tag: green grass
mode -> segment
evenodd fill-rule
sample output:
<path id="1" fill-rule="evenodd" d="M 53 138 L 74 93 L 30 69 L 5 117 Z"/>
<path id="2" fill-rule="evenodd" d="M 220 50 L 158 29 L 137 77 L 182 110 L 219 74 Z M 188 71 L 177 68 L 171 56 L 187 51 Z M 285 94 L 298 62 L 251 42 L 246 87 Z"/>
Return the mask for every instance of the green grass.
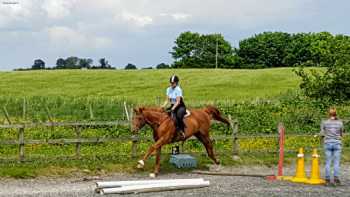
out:
<path id="1" fill-rule="evenodd" d="M 102 175 L 116 172 L 144 174 L 147 177 L 149 172 L 153 171 L 154 161 L 154 155 L 147 160 L 145 169 L 140 171 L 136 168 L 136 162 L 146 151 L 152 142 L 143 142 L 139 144 L 136 158 L 131 158 L 131 143 L 119 143 L 86 144 L 82 144 L 81 154 L 81 158 L 76 158 L 74 150 L 75 145 L 26 145 L 25 151 L 26 155 L 26 161 L 22 163 L 17 163 L 17 146 L 9 146 L 0 150 L 0 158 L 12 161 L 0 162 L 0 177 L 29 178 L 41 176 L 65 176 L 72 177 L 94 175 Z M 232 160 L 232 140 L 214 141 L 214 150 L 222 164 L 229 166 L 252 165 L 257 165 L 276 166 L 278 161 L 278 144 L 276 138 L 266 137 L 253 137 L 239 139 L 239 155 L 241 159 L 237 161 Z M 290 164 L 295 163 L 298 148 L 305 147 L 306 160 L 308 161 L 312 152 L 311 147 L 318 147 L 321 158 L 321 162 L 324 163 L 324 157 L 318 138 L 306 138 L 302 136 L 287 136 L 285 147 L 286 151 L 285 156 L 285 164 Z M 197 141 L 189 141 L 184 144 L 185 151 L 195 156 L 198 161 L 198 169 L 206 169 L 208 164 L 212 164 L 212 162 L 208 157 L 203 146 Z M 180 172 L 185 173 L 189 170 L 178 169 L 168 163 L 172 145 L 166 145 L 162 150 L 162 173 Z M 344 146 L 342 162 L 350 162 L 349 151 L 349 146 L 345 147 L 349 142 L 350 138 L 348 135 L 344 140 Z"/>
<path id="2" fill-rule="evenodd" d="M 292 68 L 276 68 L 274 69 L 255 70 L 195 69 L 163 70 L 140 70 L 132 71 L 118 70 L 114 71 L 76 70 L 39 71 L 17 72 L 0 72 L 0 107 L 6 106 L 12 122 L 48 121 L 47 113 L 45 107 L 49 109 L 55 121 L 94 120 L 112 120 L 124 118 L 123 105 L 124 100 L 137 104 L 155 104 L 157 97 L 161 97 L 161 103 L 168 84 L 169 77 L 173 74 L 179 75 L 187 103 L 194 105 L 205 103 L 230 101 L 231 102 L 252 101 L 258 98 L 265 99 L 274 99 L 290 90 L 296 90 L 299 83 L 298 77 L 293 73 Z M 84 144 L 81 149 L 82 159 L 74 159 L 74 145 L 26 145 L 25 149 L 27 162 L 17 164 L 18 146 L 0 146 L 0 159 L 15 161 L 0 163 L 0 177 L 7 177 L 24 178 L 42 176 L 69 176 L 115 172 L 145 173 L 152 170 L 154 160 L 152 157 L 147 163 L 147 167 L 144 172 L 137 171 L 134 167 L 138 158 L 130 158 L 131 147 L 129 143 L 106 143 L 93 145 Z M 241 161 L 232 161 L 230 154 L 233 144 L 229 141 L 222 141 L 215 144 L 220 159 L 224 165 L 275 165 L 277 161 L 277 155 L 268 151 L 276 150 L 276 139 L 241 139 Z M 48 139 L 70 138 L 76 136 L 70 128 L 57 128 L 53 131 L 34 128 L 36 129 L 26 129 L 25 139 Z M 82 137 L 92 137 L 96 136 L 115 137 L 129 134 L 129 128 L 88 128 L 82 133 Z M 204 154 L 204 148 L 198 142 L 186 144 L 191 153 L 196 151 L 201 170 L 213 162 Z M 258 128 L 259 119 L 266 117 L 259 122 L 266 123 L 279 118 L 263 113 L 259 113 L 250 119 L 242 115 L 248 111 L 244 108 L 238 118 L 243 118 L 255 125 L 254 129 Z M 170 146 L 166 146 L 162 163 L 162 172 L 177 172 L 180 171 L 168 164 Z M 290 139 L 289 148 L 295 150 L 299 146 L 312 146 L 318 142 L 312 141 Z M 17 131 L 1 129 L 0 140 L 17 139 Z M 151 144 L 149 142 L 140 144 L 138 154 L 144 153 Z M 26 98 L 26 113 L 24 117 L 22 110 L 23 98 Z M 261 110 L 262 112 L 281 111 L 273 107 Z M 225 130 L 214 126 L 213 133 L 217 134 Z M 227 109 L 223 112 L 240 112 L 238 108 Z M 0 122 L 7 123 L 3 114 L 0 110 Z M 289 154 L 286 161 L 292 161 L 295 155 Z M 248 150 L 262 150 L 266 152 L 249 152 Z M 90 105 L 94 115 L 92 119 L 89 109 Z M 259 112 L 252 106 L 252 113 Z M 244 128 L 242 119 L 240 129 Z M 273 121 L 273 132 L 275 132 L 275 125 Z M 348 156 L 344 161 L 349 161 Z M 262 123 L 261 127 L 267 127 Z"/>
<path id="3" fill-rule="evenodd" d="M 154 103 L 157 96 L 163 97 L 168 84 L 169 77 L 173 74 L 177 74 L 180 78 L 186 100 L 192 102 L 204 101 L 229 100 L 239 101 L 250 100 L 260 98 L 274 97 L 291 89 L 296 89 L 298 85 L 298 77 L 293 73 L 292 68 L 277 68 L 273 69 L 256 70 L 196 69 L 158 70 L 138 70 L 132 71 L 118 70 L 114 71 L 78 70 L 33 71 L 21 72 L 0 72 L 0 90 L 1 96 L 18 97 L 31 97 L 35 96 L 44 97 L 114 97 L 148 103 Z"/>

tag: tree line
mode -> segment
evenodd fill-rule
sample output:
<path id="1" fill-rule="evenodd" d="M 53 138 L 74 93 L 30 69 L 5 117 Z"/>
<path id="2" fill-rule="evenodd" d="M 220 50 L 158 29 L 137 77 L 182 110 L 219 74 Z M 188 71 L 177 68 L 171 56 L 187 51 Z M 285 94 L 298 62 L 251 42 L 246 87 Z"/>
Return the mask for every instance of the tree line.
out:
<path id="1" fill-rule="evenodd" d="M 201 34 L 194 32 L 187 31 L 180 34 L 176 39 L 170 53 L 175 62 L 169 64 L 161 63 L 153 67 L 148 67 L 145 69 L 158 68 L 156 69 L 179 68 L 262 68 L 302 66 L 325 67 L 349 63 L 350 61 L 350 36 L 340 34 L 335 36 L 328 32 L 310 33 L 296 33 L 292 34 L 284 32 L 264 32 L 247 38 L 240 41 L 238 47 L 234 47 L 220 34 Z M 68 57 L 67 59 L 61 58 L 57 59 L 55 67 L 45 67 L 45 62 L 41 59 L 36 59 L 30 69 L 116 69 L 104 58 L 99 59 L 98 65 L 93 65 L 93 60 L 89 58 Z M 136 65 L 129 63 L 123 69 L 137 69 Z"/>
<path id="2" fill-rule="evenodd" d="M 63 59 L 65 58 L 58 58 L 56 61 L 56 65 L 52 67 L 46 67 L 46 64 L 44 60 L 40 59 L 36 59 L 31 67 L 26 69 L 25 68 L 15 69 L 18 70 L 30 70 L 51 69 L 115 69 L 114 67 L 110 65 L 108 61 L 104 58 L 99 59 L 99 64 L 97 65 L 93 65 L 93 60 L 90 58 L 81 58 L 73 56 Z"/>
<path id="3" fill-rule="evenodd" d="M 93 60 L 90 58 L 81 58 L 73 56 L 65 59 L 64 58 L 60 58 L 56 60 L 56 65 L 52 67 L 46 67 L 46 64 L 44 60 L 40 59 L 35 59 L 33 63 L 34 64 L 29 67 L 31 68 L 23 68 L 15 69 L 16 71 L 33 70 L 43 70 L 70 69 L 116 69 L 116 67 L 111 66 L 108 61 L 104 58 L 99 59 L 99 64 L 97 65 L 93 65 Z M 131 63 L 129 63 L 123 68 L 127 70 L 136 69 L 137 69 L 137 66 Z M 170 68 L 170 65 L 163 63 L 161 63 L 156 66 L 157 70 L 158 69 Z M 154 67 L 145 67 L 147 68 L 142 68 L 145 69 L 151 69 Z"/>
<path id="4" fill-rule="evenodd" d="M 284 67 L 305 66 L 325 66 L 327 67 L 350 62 L 350 36 L 344 35 L 333 35 L 329 32 L 311 33 L 297 33 L 293 34 L 282 32 L 264 32 L 245 39 L 241 40 L 237 48 L 232 47 L 229 42 L 225 40 L 221 34 L 214 34 L 202 35 L 198 33 L 188 32 L 183 32 L 175 41 L 175 45 L 170 52 L 175 61 L 172 66 L 176 68 L 258 68 Z"/>

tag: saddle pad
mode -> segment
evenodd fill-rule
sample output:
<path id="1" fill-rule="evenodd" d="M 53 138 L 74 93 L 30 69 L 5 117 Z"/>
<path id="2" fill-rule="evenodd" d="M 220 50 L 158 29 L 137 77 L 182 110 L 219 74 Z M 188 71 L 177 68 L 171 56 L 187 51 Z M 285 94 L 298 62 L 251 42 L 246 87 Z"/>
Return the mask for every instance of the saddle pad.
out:
<path id="1" fill-rule="evenodd" d="M 186 113 L 184 117 L 185 118 L 191 115 L 191 112 L 190 111 L 186 109 Z"/>

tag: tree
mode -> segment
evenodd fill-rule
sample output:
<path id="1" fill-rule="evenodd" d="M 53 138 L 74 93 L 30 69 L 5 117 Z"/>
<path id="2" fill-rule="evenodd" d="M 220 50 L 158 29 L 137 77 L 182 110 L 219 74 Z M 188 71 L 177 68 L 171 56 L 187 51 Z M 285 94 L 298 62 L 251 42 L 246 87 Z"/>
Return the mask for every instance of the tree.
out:
<path id="1" fill-rule="evenodd" d="M 175 45 L 172 49 L 174 50 L 170 53 L 175 60 L 174 64 L 173 66 L 177 68 L 178 67 L 198 67 L 198 55 L 200 47 L 200 34 L 198 33 L 193 33 L 188 31 L 188 32 L 181 33 L 175 41 Z"/>
<path id="2" fill-rule="evenodd" d="M 87 69 L 91 68 L 91 64 L 93 63 L 93 60 L 89 58 L 85 59 L 80 59 L 79 62 L 79 67 L 82 68 L 87 68 Z"/>
<path id="3" fill-rule="evenodd" d="M 107 68 L 111 68 L 111 67 L 108 63 L 108 62 L 105 58 L 101 58 L 99 61 L 100 65 L 100 68 L 104 69 Z"/>
<path id="4" fill-rule="evenodd" d="M 254 68 L 259 67 L 281 67 L 288 66 L 284 60 L 287 55 L 287 50 L 290 44 L 291 40 L 291 35 L 287 33 L 279 32 L 264 32 L 264 33 L 256 35 L 252 37 L 245 39 L 239 42 L 239 49 L 237 50 L 237 54 L 242 61 L 242 67 L 250 67 Z"/>
<path id="5" fill-rule="evenodd" d="M 138 68 L 134 65 L 130 63 L 128 63 L 125 67 L 126 70 L 136 69 Z"/>
<path id="6" fill-rule="evenodd" d="M 65 61 L 65 68 L 70 69 L 80 69 L 81 67 L 79 65 L 79 60 L 81 60 L 77 57 L 71 56 L 73 57 L 68 57 Z"/>
<path id="7" fill-rule="evenodd" d="M 332 54 L 333 56 L 334 64 L 337 65 L 341 65 L 350 64 L 350 36 L 342 35 L 336 35 L 334 38 L 332 50 L 333 50 Z"/>
<path id="8" fill-rule="evenodd" d="M 305 71 L 303 67 L 302 67 L 295 71 L 298 76 L 301 77 L 302 81 L 300 84 L 300 87 L 303 91 L 305 95 L 313 98 L 320 99 L 328 99 L 332 101 L 341 101 L 350 100 L 350 64 L 345 65 L 336 65 L 328 67 L 325 72 L 313 70 L 309 72 Z"/>
<path id="9" fill-rule="evenodd" d="M 215 68 L 216 64 L 216 57 L 218 61 L 218 67 L 225 67 L 233 65 L 233 50 L 229 42 L 226 41 L 221 34 L 216 34 L 200 35 L 199 33 L 185 32 L 179 35 L 175 42 L 175 45 L 170 53 L 175 60 L 173 67 L 178 68 Z"/>
<path id="10" fill-rule="evenodd" d="M 36 59 L 35 61 L 34 59 L 34 64 L 32 66 L 33 71 L 34 70 L 45 69 L 45 62 L 44 61 L 40 59 Z"/>
<path id="11" fill-rule="evenodd" d="M 306 66 L 307 63 L 309 67 L 310 66 L 314 66 L 315 65 L 312 61 L 311 45 L 312 41 L 312 37 L 310 34 L 306 33 L 298 33 L 293 35 L 292 35 L 290 44 L 288 46 L 286 50 L 287 53 L 283 61 L 284 65 L 289 66 L 298 66 L 302 65 Z"/>
<path id="12" fill-rule="evenodd" d="M 334 65 L 334 62 L 332 58 L 332 53 L 333 35 L 328 32 L 322 32 L 318 33 L 315 33 L 311 34 L 311 39 L 312 39 L 310 48 L 311 52 L 311 57 L 316 66 L 329 66 Z"/>
<path id="13" fill-rule="evenodd" d="M 167 69 L 171 67 L 169 65 L 164 63 L 161 63 L 157 65 L 156 68 L 157 69 Z"/>
<path id="14" fill-rule="evenodd" d="M 58 58 L 60 59 L 57 59 L 56 63 L 56 67 L 57 69 L 61 69 L 65 68 L 66 63 L 64 59 L 62 58 Z"/>

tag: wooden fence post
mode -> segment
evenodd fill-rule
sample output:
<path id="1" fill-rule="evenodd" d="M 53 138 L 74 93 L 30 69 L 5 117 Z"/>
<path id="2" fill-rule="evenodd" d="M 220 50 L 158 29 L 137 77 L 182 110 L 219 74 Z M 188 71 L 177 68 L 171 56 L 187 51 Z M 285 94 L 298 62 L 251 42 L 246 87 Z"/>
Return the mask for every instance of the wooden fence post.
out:
<path id="1" fill-rule="evenodd" d="M 90 119 L 93 120 L 94 119 L 94 115 L 92 105 L 93 104 L 89 103 L 89 107 Z"/>
<path id="2" fill-rule="evenodd" d="M 279 153 L 278 170 L 278 176 L 283 176 L 283 167 L 284 155 L 284 151 L 285 135 L 285 126 L 284 128 L 283 123 L 279 123 L 278 125 L 279 139 Z"/>
<path id="3" fill-rule="evenodd" d="M 23 120 L 26 120 L 26 99 L 24 96 L 23 103 L 23 111 L 21 112 L 23 112 L 22 116 Z"/>
<path id="4" fill-rule="evenodd" d="M 137 135 L 133 133 L 132 137 L 131 138 L 132 143 L 131 152 L 131 157 L 134 158 L 137 156 L 137 147 L 138 139 Z M 129 118 L 130 130 L 131 134 L 133 131 L 132 132 L 133 127 L 132 122 L 133 117 L 133 113 L 132 106 L 131 106 L 129 111 L 130 113 L 127 117 Z M 127 111 L 128 113 L 127 108 L 124 108 L 126 109 L 126 113 Z"/>
<path id="5" fill-rule="evenodd" d="M 126 102 L 124 100 L 124 109 L 127 120 L 130 121 L 129 115 L 129 111 L 128 113 Z"/>
<path id="6" fill-rule="evenodd" d="M 49 120 L 52 124 L 53 121 L 53 118 L 49 109 L 48 106 L 45 105 L 45 110 Z"/>
<path id="7" fill-rule="evenodd" d="M 24 161 L 25 156 L 23 155 L 25 154 L 24 151 L 25 146 L 24 139 L 24 127 L 20 127 L 22 128 L 19 128 L 18 136 L 19 148 L 19 160 L 20 162 Z"/>
<path id="8" fill-rule="evenodd" d="M 8 112 L 5 106 L 3 106 L 3 111 L 6 118 L 9 124 L 13 124 L 12 123 L 9 116 Z"/>
<path id="9" fill-rule="evenodd" d="M 234 160 L 238 160 L 239 158 L 239 150 L 238 133 L 238 123 L 235 119 L 235 121 L 232 121 L 231 116 L 230 114 L 229 116 L 229 120 L 231 124 L 232 134 L 232 157 Z"/>
<path id="10" fill-rule="evenodd" d="M 77 139 L 76 146 L 76 157 L 78 158 L 80 157 L 81 143 L 81 128 L 80 126 L 76 126 L 75 129 Z"/>
<path id="11" fill-rule="evenodd" d="M 49 120 L 51 124 L 51 134 L 54 133 L 54 124 L 53 117 L 47 105 L 45 105 L 45 110 Z M 47 138 L 46 140 L 48 141 L 50 137 L 50 131 L 48 128 L 47 133 Z"/>
<path id="12" fill-rule="evenodd" d="M 157 96 L 156 99 L 156 105 L 159 106 L 161 105 L 161 100 L 160 96 Z"/>

